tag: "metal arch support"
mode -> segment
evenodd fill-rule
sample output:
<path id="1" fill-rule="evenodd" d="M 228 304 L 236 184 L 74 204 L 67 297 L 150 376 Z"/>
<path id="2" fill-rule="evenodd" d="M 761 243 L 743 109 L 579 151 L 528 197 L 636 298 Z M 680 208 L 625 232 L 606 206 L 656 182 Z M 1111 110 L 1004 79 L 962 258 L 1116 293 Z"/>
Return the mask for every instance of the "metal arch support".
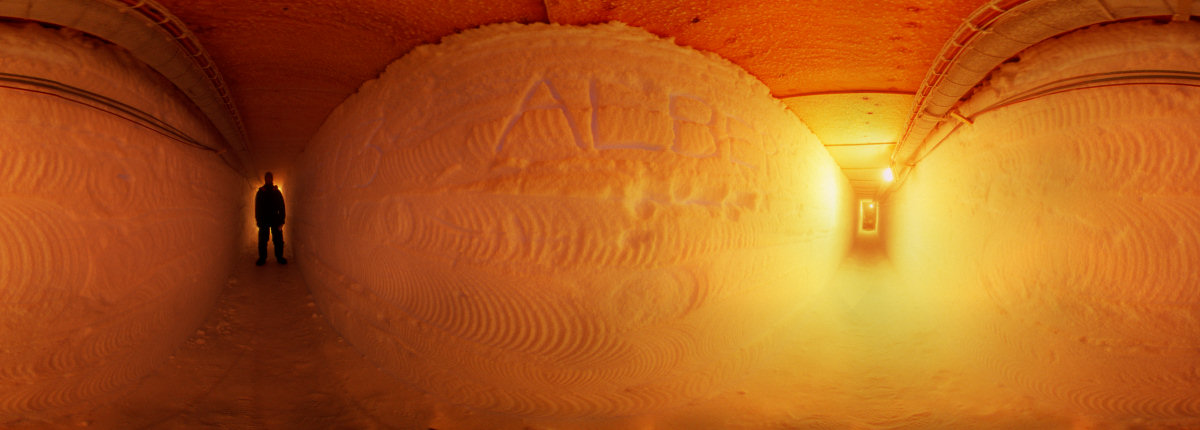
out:
<path id="1" fill-rule="evenodd" d="M 123 48 L 168 79 L 190 99 L 205 115 L 222 136 L 228 151 L 218 151 L 232 164 L 238 166 L 244 175 L 248 172 L 248 152 L 243 124 L 227 87 L 215 64 L 192 32 L 179 19 L 153 0 L 0 0 L 0 16 L 47 23 L 81 31 L 103 39 Z"/>
<path id="2" fill-rule="evenodd" d="M 1192 0 L 1178 0 L 1167 2 L 1160 0 L 1122 0 L 1114 7 L 1114 0 L 1097 0 L 1090 2 L 1051 0 L 993 0 L 972 13 L 956 31 L 935 60 L 917 92 L 913 110 L 892 156 L 892 166 L 898 178 L 881 194 L 884 200 L 898 187 L 923 154 L 935 129 L 942 122 L 954 119 L 951 113 L 960 100 L 998 65 L 1027 48 L 1059 34 L 1096 24 L 1134 18 L 1167 17 L 1176 20 L 1189 19 L 1193 13 Z"/>

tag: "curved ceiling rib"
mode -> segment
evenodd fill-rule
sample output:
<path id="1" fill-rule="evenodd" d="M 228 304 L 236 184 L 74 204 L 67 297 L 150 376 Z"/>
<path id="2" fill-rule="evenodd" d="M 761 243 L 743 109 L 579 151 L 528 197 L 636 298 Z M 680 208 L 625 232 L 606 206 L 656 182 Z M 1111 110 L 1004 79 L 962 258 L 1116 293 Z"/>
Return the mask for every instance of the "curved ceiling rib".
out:
<path id="1" fill-rule="evenodd" d="M 234 164 L 241 166 L 243 174 L 247 166 L 247 150 L 243 125 L 227 88 L 218 70 L 193 33 L 177 18 L 153 0 L 0 0 L 0 16 L 49 23 L 85 32 L 120 46 L 167 78 L 196 104 L 222 135 L 233 154 Z"/>
<path id="2" fill-rule="evenodd" d="M 996 67 L 1026 48 L 1057 35 L 1091 25 L 1127 19 L 1151 17 L 1169 17 L 1175 20 L 1188 20 L 1192 13 L 1191 0 L 1164 1 L 1160 0 L 1096 0 L 1085 2 L 1054 0 L 994 0 L 973 13 L 956 31 L 946 44 L 930 69 L 917 93 L 913 111 L 892 156 L 892 167 L 898 179 L 884 192 L 883 198 L 903 182 L 903 178 L 916 163 L 930 136 L 938 125 L 947 120 L 956 120 L 953 109 L 962 97 L 979 83 Z"/>

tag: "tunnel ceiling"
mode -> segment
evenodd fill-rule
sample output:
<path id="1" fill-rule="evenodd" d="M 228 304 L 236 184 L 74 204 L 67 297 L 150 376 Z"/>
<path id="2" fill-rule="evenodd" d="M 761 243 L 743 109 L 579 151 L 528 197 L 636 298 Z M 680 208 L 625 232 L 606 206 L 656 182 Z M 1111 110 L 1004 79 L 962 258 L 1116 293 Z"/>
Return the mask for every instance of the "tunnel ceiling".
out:
<path id="1" fill-rule="evenodd" d="M 984 4 L 984 0 L 886 0 L 873 2 L 768 0 L 753 2 L 737 0 L 699 1 L 659 0 L 451 0 L 431 3 L 425 0 L 291 0 L 287 1 L 159 0 L 193 31 L 222 72 L 245 125 L 249 148 L 257 169 L 283 172 L 283 176 L 331 110 L 367 80 L 377 77 L 385 66 L 417 46 L 477 26 L 508 21 L 590 24 L 615 20 L 643 28 L 684 45 L 719 54 L 758 77 L 812 128 L 852 179 L 860 196 L 870 196 L 878 187 L 877 178 L 912 106 L 912 96 L 941 47 L 967 15 Z"/>

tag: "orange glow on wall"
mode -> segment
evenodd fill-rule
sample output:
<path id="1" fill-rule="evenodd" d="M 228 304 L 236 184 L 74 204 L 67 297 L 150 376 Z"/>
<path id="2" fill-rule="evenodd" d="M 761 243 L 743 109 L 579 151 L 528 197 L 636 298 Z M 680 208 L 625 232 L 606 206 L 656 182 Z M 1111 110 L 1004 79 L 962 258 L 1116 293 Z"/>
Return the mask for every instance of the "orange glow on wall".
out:
<path id="1" fill-rule="evenodd" d="M 31 25 L 0 25 L 0 69 L 9 76 L 28 76 L 55 82 L 53 87 L 35 88 L 7 85 L 0 89 L 0 422 L 5 426 L 124 388 L 158 367 L 208 313 L 230 271 L 238 223 L 236 173 L 213 152 L 171 138 L 135 118 L 107 108 L 101 101 L 113 99 L 139 110 L 152 112 L 201 144 L 214 144 L 219 139 L 183 97 L 156 74 L 121 51 L 112 49 L 80 35 Z M 71 87 L 71 94 L 54 92 Z"/>
<path id="2" fill-rule="evenodd" d="M 634 414 L 675 406 L 724 391 L 769 351 L 782 322 L 830 277 L 847 246 L 850 231 L 846 181 L 818 141 L 762 84 L 728 62 L 618 24 L 581 28 L 507 24 L 481 28 L 412 52 L 335 111 L 310 146 L 304 163 L 298 233 L 304 274 L 338 330 L 384 368 L 446 400 L 505 414 L 566 417 Z"/>
<path id="3" fill-rule="evenodd" d="M 884 213 L 888 250 L 904 284 L 936 298 L 946 320 L 939 335 L 986 361 L 949 363 L 957 385 L 983 384 L 964 393 L 984 403 L 1026 397 L 1048 413 L 1072 418 L 1082 427 L 1106 427 L 1106 423 L 1182 419 L 1200 412 L 1196 366 L 1200 359 L 1200 323 L 1195 317 L 1200 305 L 1200 176 L 1200 127 L 1193 114 L 1200 110 L 1200 91 L 1193 84 L 1115 85 L 1058 92 L 1003 106 L 995 103 L 1030 89 L 1089 76 L 1113 76 L 1124 70 L 1195 70 L 1200 61 L 1200 22 L 1170 24 L 1134 23 L 1085 29 L 1029 50 L 994 73 L 990 82 L 958 109 L 974 123 L 957 129 L 912 171 L 902 187 L 887 201 Z"/>

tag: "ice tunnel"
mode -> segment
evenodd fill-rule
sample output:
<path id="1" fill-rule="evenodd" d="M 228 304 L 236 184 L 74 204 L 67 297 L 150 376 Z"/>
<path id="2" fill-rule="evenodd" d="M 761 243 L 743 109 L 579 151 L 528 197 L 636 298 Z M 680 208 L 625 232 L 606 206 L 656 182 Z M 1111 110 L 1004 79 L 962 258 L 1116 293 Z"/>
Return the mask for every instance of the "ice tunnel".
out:
<path id="1" fill-rule="evenodd" d="M 62 407 L 133 382 L 160 364 L 204 318 L 228 275 L 239 230 L 241 175 L 212 151 L 219 138 L 194 105 L 169 82 L 126 53 L 75 31 L 30 24 L 0 24 L 0 185 L 0 394 L 0 417 L 11 418 L 31 412 Z"/>
<path id="2" fill-rule="evenodd" d="M 899 29 L 830 42 L 808 24 L 775 32 L 780 22 L 822 10 L 881 24 L 846 2 L 764 2 L 767 6 L 728 7 L 656 0 L 493 2 L 486 8 L 435 13 L 408 2 L 241 2 L 164 0 L 188 19 L 180 20 L 152 1 L 124 0 L 61 15 L 80 22 L 97 11 L 144 16 L 102 35 L 28 16 L 0 20 L 0 427 L 34 428 L 80 406 L 102 411 L 102 396 L 139 386 L 214 312 L 251 234 L 247 195 L 267 167 L 287 182 L 289 265 L 263 276 L 296 273 L 300 321 L 325 327 L 382 380 L 362 399 L 307 393 L 296 410 L 235 409 L 272 391 L 221 376 L 239 398 L 218 398 L 223 419 L 244 412 L 257 427 L 311 404 L 343 401 L 367 412 L 400 409 L 405 425 L 365 421 L 380 428 L 1103 428 L 1200 426 L 1200 63 L 1200 30 L 1187 1 L 978 1 L 909 2 L 873 1 Z M 848 86 L 840 50 L 885 40 L 898 44 L 879 56 L 898 63 L 866 71 L 875 87 Z M 879 78 L 914 68 L 901 60 L 942 22 L 945 46 L 918 61 L 926 76 Z M 310 361 L 269 370 L 284 375 L 302 366 L 320 368 L 337 384 L 346 361 Z M 902 131 L 877 126 L 898 113 L 882 102 L 914 107 Z M 268 34 L 289 25 L 320 34 L 310 44 Z M 0 1 L 0 13 L 52 11 L 35 1 Z M 157 42 L 199 68 L 143 55 Z M 216 60 L 233 72 L 228 89 L 198 39 L 216 44 Z M 289 56 L 315 61 L 273 86 Z M 873 203 L 879 222 L 860 230 L 859 201 Z M 394 389 L 410 396 L 388 405 L 382 393 Z M 118 39 L 140 30 L 162 40 Z M 250 126 L 243 130 L 234 107 L 243 107 Z M 787 45 L 815 46 L 806 58 Z M 326 344 L 302 354 L 332 355 Z M 827 23 L 846 32 L 848 18 Z M 927 14 L 961 8 L 961 16 Z"/>

